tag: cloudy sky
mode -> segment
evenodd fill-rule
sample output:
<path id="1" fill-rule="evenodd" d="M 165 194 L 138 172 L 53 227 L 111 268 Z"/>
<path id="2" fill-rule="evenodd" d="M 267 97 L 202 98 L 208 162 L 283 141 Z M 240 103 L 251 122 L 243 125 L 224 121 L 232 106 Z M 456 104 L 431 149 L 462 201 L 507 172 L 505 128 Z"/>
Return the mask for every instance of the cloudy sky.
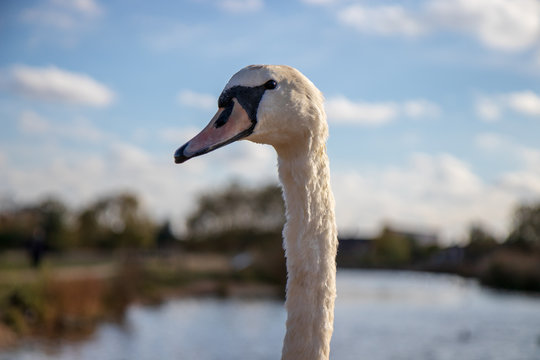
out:
<path id="1" fill-rule="evenodd" d="M 260 63 L 287 64 L 299 68 L 324 92 L 331 136 L 328 143 L 339 228 L 344 233 L 366 234 L 378 230 L 383 222 L 436 232 L 447 241 L 457 241 L 474 222 L 502 235 L 507 231 L 513 210 L 518 203 L 540 200 L 540 0 L 438 0 L 402 1 L 320 0 L 271 1 L 267 0 L 196 0 L 172 1 L 112 0 L 44 0 L 40 1 L 2 1 L 0 13 L 0 199 L 20 202 L 33 201 L 53 193 L 76 209 L 103 194 L 126 190 L 138 193 L 151 213 L 158 218 L 172 217 L 179 228 L 197 193 L 218 189 L 233 180 L 254 184 L 277 182 L 273 149 L 243 141 L 182 165 L 173 164 L 173 151 L 203 127 L 215 112 L 217 97 L 230 77 L 245 65 Z"/>

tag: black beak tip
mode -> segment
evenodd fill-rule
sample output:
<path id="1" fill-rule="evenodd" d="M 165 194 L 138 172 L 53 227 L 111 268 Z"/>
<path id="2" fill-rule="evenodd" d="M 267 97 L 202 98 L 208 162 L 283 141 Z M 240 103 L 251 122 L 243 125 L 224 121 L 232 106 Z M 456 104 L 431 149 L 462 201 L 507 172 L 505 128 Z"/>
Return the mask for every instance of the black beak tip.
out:
<path id="1" fill-rule="evenodd" d="M 179 164 L 184 162 L 190 158 L 184 154 L 184 150 L 188 144 L 186 144 L 184 145 L 175 151 L 174 158 L 176 164 Z"/>
<path id="2" fill-rule="evenodd" d="M 180 157 L 175 156 L 175 163 L 178 164 L 183 163 L 185 160 Z"/>

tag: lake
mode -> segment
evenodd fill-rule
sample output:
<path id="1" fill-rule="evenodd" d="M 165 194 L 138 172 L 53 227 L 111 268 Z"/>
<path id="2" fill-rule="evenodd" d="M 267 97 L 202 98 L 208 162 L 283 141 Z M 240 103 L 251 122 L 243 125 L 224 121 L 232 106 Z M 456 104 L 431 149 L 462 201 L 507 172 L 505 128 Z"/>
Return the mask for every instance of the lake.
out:
<path id="1" fill-rule="evenodd" d="M 540 297 L 516 293 L 508 293 L 486 289 L 473 281 L 454 276 L 408 272 L 345 270 L 339 269 L 338 274 L 338 299 L 336 303 L 335 330 L 332 342 L 331 359 L 336 360 L 520 360 L 540 360 Z M 0 360 L 147 360 L 190 359 L 205 360 L 280 359 L 286 314 L 280 301 L 261 299 L 208 299 L 173 299 L 158 307 L 130 306 L 123 324 L 102 324 L 91 338 L 83 342 L 66 342 L 52 346 L 30 341 L 20 348 L 0 355 Z"/>

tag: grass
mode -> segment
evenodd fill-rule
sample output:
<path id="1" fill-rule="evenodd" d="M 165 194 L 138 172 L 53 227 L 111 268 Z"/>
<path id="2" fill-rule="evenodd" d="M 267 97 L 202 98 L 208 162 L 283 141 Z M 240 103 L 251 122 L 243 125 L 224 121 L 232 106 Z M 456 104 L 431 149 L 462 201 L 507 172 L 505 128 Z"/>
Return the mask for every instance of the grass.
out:
<path id="1" fill-rule="evenodd" d="M 118 290 L 114 285 L 114 277 L 108 278 L 89 276 L 69 276 L 64 278 L 48 269 L 43 269 L 35 272 L 33 281 L 12 281 L 18 277 L 11 277 L 11 281 L 3 282 L 0 286 L 0 321 L 8 328 L 19 336 L 35 335 L 49 337 L 90 333 L 98 322 L 122 311 L 128 303 L 125 296 L 112 296 Z M 112 299 L 122 301 L 122 304 L 112 303 Z"/>

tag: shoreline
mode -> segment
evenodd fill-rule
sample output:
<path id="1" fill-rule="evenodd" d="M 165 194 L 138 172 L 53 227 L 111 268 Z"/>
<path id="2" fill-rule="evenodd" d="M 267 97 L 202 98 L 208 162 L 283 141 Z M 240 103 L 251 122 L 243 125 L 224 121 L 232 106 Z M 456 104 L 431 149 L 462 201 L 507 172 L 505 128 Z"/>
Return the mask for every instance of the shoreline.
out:
<path id="1" fill-rule="evenodd" d="M 248 268 L 237 269 L 233 266 L 232 257 L 226 255 L 168 252 L 159 254 L 131 254 L 119 256 L 87 256 L 85 262 L 75 256 L 76 261 L 64 258 L 60 260 L 52 258 L 40 269 L 32 269 L 21 264 L 9 269 L 0 269 L 0 350 L 16 346 L 20 341 L 28 338 L 49 339 L 55 340 L 68 338 L 89 336 L 99 324 L 109 321 L 121 321 L 128 307 L 135 304 L 158 305 L 168 300 L 182 298 L 269 298 L 284 299 L 284 283 L 264 277 Z M 429 269 L 417 267 L 396 268 L 380 267 L 350 267 L 338 266 L 338 269 L 423 272 L 435 274 L 449 274 L 465 278 L 475 278 L 481 286 L 487 286 L 493 289 L 535 294 L 539 292 L 526 292 L 520 289 L 508 289 L 483 283 L 479 277 L 469 272 L 461 273 L 455 269 Z"/>

